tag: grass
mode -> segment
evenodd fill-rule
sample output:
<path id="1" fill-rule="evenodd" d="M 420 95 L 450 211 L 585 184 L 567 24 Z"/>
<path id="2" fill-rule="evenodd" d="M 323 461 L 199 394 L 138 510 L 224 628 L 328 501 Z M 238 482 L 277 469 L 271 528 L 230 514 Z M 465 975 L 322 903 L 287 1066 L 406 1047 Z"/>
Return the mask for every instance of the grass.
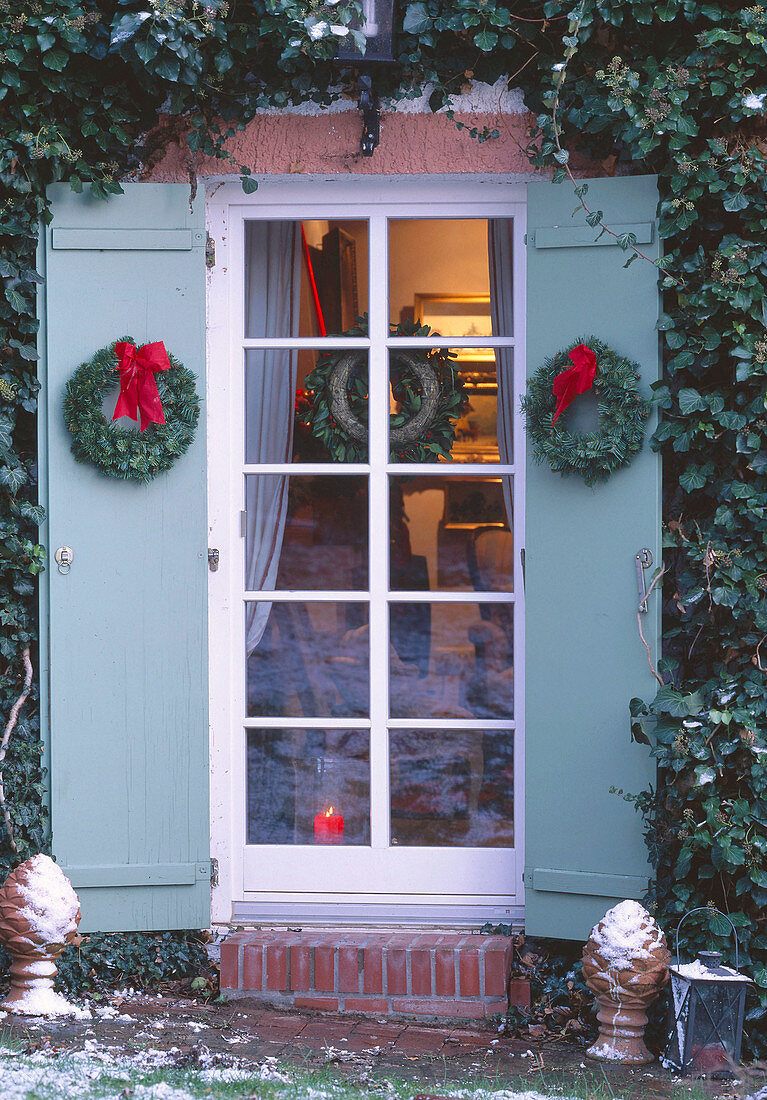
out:
<path id="1" fill-rule="evenodd" d="M 0 1095 L 3 1100 L 155 1100 L 364 1100 L 412 1100 L 419 1092 L 434 1093 L 435 1088 L 453 1096 L 462 1094 L 476 1100 L 492 1100 L 493 1086 L 478 1089 L 476 1078 L 436 1085 L 385 1077 L 374 1080 L 363 1077 L 351 1080 L 336 1068 L 307 1071 L 269 1061 L 261 1072 L 275 1079 L 262 1079 L 258 1071 L 245 1075 L 236 1070 L 237 1080 L 226 1079 L 233 1071 L 216 1068 L 206 1070 L 170 1067 L 144 1068 L 127 1058 L 112 1058 L 101 1051 L 79 1052 L 73 1055 L 21 1054 L 22 1043 L 0 1031 Z M 530 1100 L 533 1092 L 552 1099 L 570 1097 L 580 1100 L 618 1100 L 622 1092 L 614 1090 L 605 1074 L 603 1081 L 591 1071 L 574 1080 L 570 1075 L 566 1081 L 557 1074 L 540 1072 L 511 1083 L 504 1081 L 496 1100 L 511 1100 L 515 1090 Z M 675 1083 L 670 1100 L 711 1100 L 712 1092 L 699 1084 Z"/>

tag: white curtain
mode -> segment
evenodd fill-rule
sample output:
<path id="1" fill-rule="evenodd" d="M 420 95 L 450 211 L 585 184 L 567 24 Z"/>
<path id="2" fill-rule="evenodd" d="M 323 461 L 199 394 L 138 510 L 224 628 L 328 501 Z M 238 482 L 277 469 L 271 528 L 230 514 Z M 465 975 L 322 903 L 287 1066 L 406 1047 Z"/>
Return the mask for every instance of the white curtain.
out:
<path id="1" fill-rule="evenodd" d="M 494 336 L 513 336 L 513 265 L 511 223 L 504 219 L 493 219 L 488 222 L 488 243 L 492 332 Z M 498 387 L 497 427 L 501 464 L 513 464 L 513 405 L 515 397 L 513 382 L 513 348 L 495 349 Z M 512 478 L 503 476 L 504 501 L 510 530 L 513 528 Z"/>
<path id="2" fill-rule="evenodd" d="M 301 262 L 299 222 L 251 221 L 246 228 L 246 334 L 249 338 L 298 336 Z M 297 377 L 297 352 L 290 350 L 248 350 L 246 354 L 245 417 L 246 429 L 245 461 L 249 463 L 290 462 L 292 457 L 295 394 Z M 287 475 L 261 475 L 246 477 L 246 581 L 248 590 L 271 589 L 275 586 L 286 522 L 289 486 Z M 267 624 L 271 603 L 248 604 L 246 629 L 248 655 L 259 645 Z"/>

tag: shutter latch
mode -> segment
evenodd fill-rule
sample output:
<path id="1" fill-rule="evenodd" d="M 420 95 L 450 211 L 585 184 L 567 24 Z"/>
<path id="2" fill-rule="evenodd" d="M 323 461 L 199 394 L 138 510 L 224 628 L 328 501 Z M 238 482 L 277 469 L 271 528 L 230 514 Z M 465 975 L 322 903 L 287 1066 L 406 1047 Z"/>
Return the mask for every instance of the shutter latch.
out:
<path id="1" fill-rule="evenodd" d="M 653 555 L 650 549 L 646 548 L 642 548 L 635 556 L 635 563 L 637 584 L 638 600 L 638 611 L 642 613 L 647 613 L 647 598 L 648 594 L 645 583 L 644 576 L 644 570 L 649 569 L 653 563 Z"/>

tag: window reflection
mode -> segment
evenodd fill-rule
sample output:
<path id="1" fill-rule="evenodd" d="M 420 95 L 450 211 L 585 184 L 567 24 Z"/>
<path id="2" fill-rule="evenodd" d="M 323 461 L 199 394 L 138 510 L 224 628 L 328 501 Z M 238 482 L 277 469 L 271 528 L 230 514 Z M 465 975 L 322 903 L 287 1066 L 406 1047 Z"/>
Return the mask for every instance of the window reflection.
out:
<path id="1" fill-rule="evenodd" d="M 360 717 L 369 715 L 369 644 L 368 607 L 367 603 L 316 601 L 291 601 L 246 603 L 248 716 L 322 717 Z"/>
<path id="2" fill-rule="evenodd" d="M 513 847 L 513 732 L 509 730 L 396 730 L 390 730 L 391 843 L 406 846 Z"/>
<path id="3" fill-rule="evenodd" d="M 513 610 L 509 604 L 420 602 L 391 602 L 390 607 L 390 714 L 397 718 L 513 718 Z"/>

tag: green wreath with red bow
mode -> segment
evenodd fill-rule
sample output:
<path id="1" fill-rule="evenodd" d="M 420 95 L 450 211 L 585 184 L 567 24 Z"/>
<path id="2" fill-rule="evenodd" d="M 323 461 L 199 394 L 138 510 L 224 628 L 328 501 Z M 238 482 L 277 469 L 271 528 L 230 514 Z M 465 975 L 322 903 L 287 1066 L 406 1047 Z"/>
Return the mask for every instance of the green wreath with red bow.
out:
<path id="1" fill-rule="evenodd" d="M 616 470 L 630 462 L 642 446 L 650 405 L 639 394 L 640 367 L 594 337 L 580 338 L 545 362 L 529 380 L 527 394 L 521 401 L 535 460 L 548 463 L 552 470 L 564 474 L 579 474 L 589 486 L 605 480 Z M 591 389 L 596 397 L 599 419 L 599 430 L 589 433 L 570 433 L 559 418 L 576 397 Z"/>
<path id="2" fill-rule="evenodd" d="M 449 459 L 456 436 L 456 425 L 470 404 L 463 383 L 448 349 L 418 349 L 393 350 L 390 357 L 390 385 L 398 410 L 389 417 L 390 461 L 424 463 Z M 308 430 L 336 462 L 368 462 L 368 355 L 363 349 L 322 354 L 313 370 L 306 377 L 304 390 L 297 397 L 296 420 L 298 431 Z M 428 326 L 406 322 L 389 328 L 392 336 L 419 337 L 438 336 Z M 344 336 L 364 336 L 368 334 L 367 319 L 363 318 Z"/>
<path id="3" fill-rule="evenodd" d="M 78 367 L 66 385 L 63 407 L 64 421 L 73 438 L 71 449 L 76 461 L 93 464 L 104 475 L 124 480 L 147 482 L 170 467 L 190 446 L 195 436 L 200 413 L 195 376 L 158 342 L 138 347 L 129 336 L 98 350 L 90 360 Z M 119 382 L 120 390 L 112 417 L 108 421 L 102 409 L 103 396 Z M 140 422 L 140 432 L 114 422 L 123 416 Z"/>

